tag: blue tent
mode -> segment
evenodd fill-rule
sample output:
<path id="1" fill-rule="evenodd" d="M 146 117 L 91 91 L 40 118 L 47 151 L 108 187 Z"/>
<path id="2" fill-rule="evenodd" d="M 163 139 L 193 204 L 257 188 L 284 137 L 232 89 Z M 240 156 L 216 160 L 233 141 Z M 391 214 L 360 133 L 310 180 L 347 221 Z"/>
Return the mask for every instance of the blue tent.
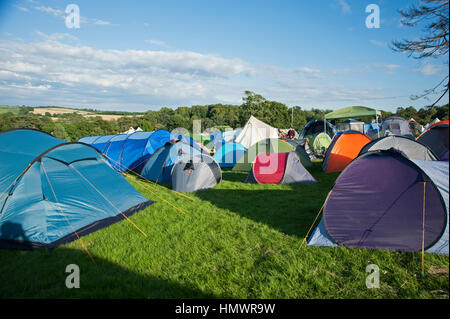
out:
<path id="1" fill-rule="evenodd" d="M 158 131 L 150 132 L 138 131 L 131 134 L 125 134 L 98 136 L 89 136 L 81 138 L 77 141 L 91 145 L 96 148 L 106 156 L 110 160 L 112 165 L 116 170 L 121 171 L 131 170 L 139 173 L 143 165 L 150 155 L 154 153 L 159 148 L 173 138 L 169 131 L 165 130 L 156 130 Z"/>
<path id="2" fill-rule="evenodd" d="M 242 128 L 237 129 L 229 131 L 221 132 L 216 132 L 210 135 L 210 139 L 213 144 L 217 152 L 223 145 L 229 142 L 232 142 L 242 130 Z"/>
<path id="3" fill-rule="evenodd" d="M 324 204 L 322 219 L 309 239 L 308 244 L 318 246 L 341 246 L 372 249 L 385 249 L 414 252 L 423 248 L 425 252 L 443 254 L 449 254 L 448 210 L 449 206 L 449 162 L 413 160 L 406 158 L 398 150 L 387 150 L 371 151 L 363 154 L 349 164 L 337 179 Z"/>
<path id="4" fill-rule="evenodd" d="M 151 155 L 141 171 L 141 176 L 149 180 L 161 183 L 167 183 L 171 182 L 171 175 L 173 166 L 180 160 L 189 157 L 205 154 L 202 150 L 195 147 L 183 140 L 171 140 Z"/>
<path id="5" fill-rule="evenodd" d="M 225 144 L 215 153 L 214 158 L 220 167 L 233 167 L 239 159 L 243 156 L 246 151 L 245 147 L 238 143 L 230 142 Z"/>
<path id="6" fill-rule="evenodd" d="M 70 241 L 116 222 L 146 207 L 152 203 L 132 187 L 120 174 L 113 170 L 102 154 L 95 148 L 85 144 L 76 142 L 69 143 L 42 132 L 29 129 L 16 129 L 0 132 L 0 247 L 27 249 L 44 248 L 51 248 Z"/>

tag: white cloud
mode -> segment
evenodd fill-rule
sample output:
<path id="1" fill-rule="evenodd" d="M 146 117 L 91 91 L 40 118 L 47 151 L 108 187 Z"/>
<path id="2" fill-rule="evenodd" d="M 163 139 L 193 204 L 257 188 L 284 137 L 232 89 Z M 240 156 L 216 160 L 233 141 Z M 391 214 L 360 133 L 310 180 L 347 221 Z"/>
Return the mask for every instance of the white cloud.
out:
<path id="1" fill-rule="evenodd" d="M 320 73 L 320 70 L 318 69 L 307 67 L 297 67 L 299 68 L 295 69 L 297 72 L 309 74 L 316 74 Z"/>
<path id="2" fill-rule="evenodd" d="M 168 47 L 166 43 L 164 41 L 149 39 L 151 40 L 148 40 L 144 41 L 150 44 L 159 46 L 167 48 Z"/>
<path id="3" fill-rule="evenodd" d="M 345 1 L 347 0 L 338 0 L 338 4 L 340 5 L 342 14 L 346 14 L 351 12 L 351 10 L 350 5 Z"/>
<path id="4" fill-rule="evenodd" d="M 15 88 L 31 90 L 35 90 L 44 91 L 49 89 L 52 87 L 49 85 L 33 85 L 30 83 L 25 83 L 27 84 L 20 85 L 12 84 L 11 87 Z"/>
<path id="5" fill-rule="evenodd" d="M 6 61 L 1 63 L 3 69 L 17 74 L 20 73 L 38 73 L 42 72 L 45 68 L 45 66 L 38 65 L 25 62 L 21 61 Z"/>
<path id="6" fill-rule="evenodd" d="M 426 76 L 434 75 L 440 72 L 441 68 L 441 67 L 426 63 L 428 64 L 423 65 L 420 69 L 416 69 L 416 71 L 418 71 L 422 74 Z"/>
<path id="7" fill-rule="evenodd" d="M 392 70 L 400 68 L 400 65 L 394 64 L 388 64 L 383 67 L 387 68 L 385 69 Z"/>
<path id="8" fill-rule="evenodd" d="M 0 89 L 3 103 L 38 105 L 51 105 L 89 107 L 102 109 L 143 110 L 153 107 L 221 103 L 240 103 L 244 90 L 250 90 L 261 94 L 271 100 L 275 100 L 292 105 L 312 105 L 319 107 L 330 105 L 354 103 L 364 104 L 368 102 L 387 98 L 383 89 L 374 87 L 370 82 L 358 80 L 367 76 L 368 72 L 383 74 L 397 70 L 400 66 L 390 63 L 379 63 L 338 70 L 328 69 L 323 70 L 316 67 L 304 65 L 295 68 L 281 67 L 273 65 L 254 65 L 237 58 L 226 58 L 221 56 L 190 51 L 160 50 L 135 50 L 99 49 L 81 44 L 79 39 L 64 33 L 47 35 L 37 30 L 38 41 L 28 43 L 18 39 L 0 41 Z"/>
<path id="9" fill-rule="evenodd" d="M 65 18 L 65 14 L 63 10 L 55 9 L 50 7 L 40 6 L 35 6 L 34 9 L 38 10 L 38 11 L 50 14 L 56 17 L 64 19 Z"/>
<path id="10" fill-rule="evenodd" d="M 248 64 L 237 58 L 224 58 L 219 56 L 188 51 L 115 50 L 100 50 L 78 44 L 65 43 L 69 40 L 64 34 L 48 35 L 38 33 L 42 39 L 36 42 L 28 43 L 16 41 L 0 41 L 0 85 L 1 89 L 18 90 L 19 95 L 24 94 L 24 89 L 29 88 L 31 93 L 37 91 L 48 90 L 48 99 L 59 101 L 72 98 L 72 105 L 76 105 L 81 96 L 91 103 L 98 104 L 113 99 L 118 104 L 132 104 L 134 100 L 143 103 L 170 101 L 177 104 L 183 101 L 204 102 L 217 100 L 216 95 L 222 94 L 224 96 L 240 95 L 244 89 L 238 88 L 234 85 L 232 79 L 236 77 L 252 75 L 254 71 Z"/>
<path id="11" fill-rule="evenodd" d="M 40 37 L 46 40 L 53 41 L 69 40 L 75 42 L 79 42 L 79 39 L 75 36 L 71 34 L 67 33 L 54 33 L 49 35 L 37 30 L 37 31 L 33 32 Z"/>
<path id="12" fill-rule="evenodd" d="M 101 20 L 95 19 L 93 20 L 95 24 L 100 25 L 111 25 L 111 22 Z"/>
<path id="13" fill-rule="evenodd" d="M 388 46 L 387 42 L 385 42 L 374 40 L 370 40 L 370 44 L 371 43 L 376 46 L 382 47 L 386 47 Z"/>
<path id="14" fill-rule="evenodd" d="M 64 11 L 62 10 L 44 6 L 35 6 L 34 9 L 38 11 L 53 15 L 54 16 L 61 19 L 65 19 L 66 15 Z M 88 18 L 84 16 L 80 16 L 80 23 L 83 24 L 92 24 L 106 26 L 117 26 L 117 24 L 114 24 L 108 21 L 103 20 L 94 18 Z"/>

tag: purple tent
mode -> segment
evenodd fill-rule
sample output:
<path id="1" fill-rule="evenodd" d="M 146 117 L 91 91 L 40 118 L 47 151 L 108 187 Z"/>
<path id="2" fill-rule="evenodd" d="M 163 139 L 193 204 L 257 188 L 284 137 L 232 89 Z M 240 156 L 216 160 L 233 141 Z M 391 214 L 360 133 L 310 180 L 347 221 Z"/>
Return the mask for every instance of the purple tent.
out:
<path id="1" fill-rule="evenodd" d="M 448 254 L 448 181 L 449 169 L 448 162 L 410 160 L 398 153 L 389 151 L 381 151 L 367 152 L 350 163 L 338 178 L 324 205 L 322 220 L 308 241 L 308 245 L 331 246 L 339 245 L 358 248 L 377 249 L 389 249 L 399 251 L 420 251 L 422 247 L 422 237 L 424 237 L 424 249 L 428 252 Z M 422 235 L 424 214 L 423 209 L 425 197 L 425 236 Z"/>

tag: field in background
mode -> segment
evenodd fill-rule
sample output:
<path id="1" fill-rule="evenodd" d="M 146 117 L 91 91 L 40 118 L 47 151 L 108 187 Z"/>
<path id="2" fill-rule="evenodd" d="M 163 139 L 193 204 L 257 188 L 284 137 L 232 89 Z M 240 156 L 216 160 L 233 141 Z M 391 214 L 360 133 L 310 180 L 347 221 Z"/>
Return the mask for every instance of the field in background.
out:
<path id="1" fill-rule="evenodd" d="M 107 114 L 103 114 L 100 112 L 94 112 L 75 109 L 68 108 L 50 107 L 37 107 L 39 108 L 34 108 L 33 113 L 35 114 L 44 115 L 47 113 L 51 114 L 53 120 L 57 120 L 59 117 L 53 117 L 54 114 L 71 114 L 73 113 L 81 115 L 85 117 L 100 117 L 104 120 L 116 120 L 122 117 L 137 116 L 142 116 L 141 114 L 133 115 L 121 115 Z"/>
<path id="2" fill-rule="evenodd" d="M 0 105 L 0 114 L 10 112 L 16 114 L 18 114 L 20 110 L 20 107 L 18 106 L 8 106 Z"/>
<path id="3" fill-rule="evenodd" d="M 126 176 L 131 184 L 156 203 L 132 216 L 131 220 L 146 233 L 146 238 L 126 220 L 81 238 L 96 261 L 90 261 L 79 240 L 50 251 L 28 251 L 0 250 L 0 297 L 15 298 L 226 298 L 448 298 L 449 282 L 449 257 L 425 254 L 425 276 L 421 277 L 421 253 L 404 253 L 382 250 L 373 251 L 338 247 L 299 247 L 333 184 L 337 174 L 324 174 L 318 164 L 310 170 L 319 182 L 312 185 L 257 185 L 241 183 L 247 174 L 227 170 L 223 171 L 223 181 L 215 188 L 191 194 L 189 198 L 178 195 L 166 187 L 143 181 L 132 176 Z M 380 267 L 380 289 L 367 289 L 365 283 L 367 265 L 375 263 Z M 65 267 L 72 263 L 80 266 L 80 289 L 67 289 Z"/>

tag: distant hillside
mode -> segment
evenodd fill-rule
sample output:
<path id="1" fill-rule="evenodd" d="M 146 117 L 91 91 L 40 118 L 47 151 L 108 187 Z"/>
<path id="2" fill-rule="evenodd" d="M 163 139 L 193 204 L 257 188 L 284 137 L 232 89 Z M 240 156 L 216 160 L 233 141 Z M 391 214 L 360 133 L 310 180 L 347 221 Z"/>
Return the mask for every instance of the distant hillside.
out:
<path id="1" fill-rule="evenodd" d="M 127 116 L 143 116 L 144 113 L 121 112 L 121 111 L 116 112 L 114 111 L 100 111 L 89 109 L 67 108 L 51 106 L 47 107 L 41 107 L 35 107 L 32 112 L 32 113 L 40 115 L 48 115 L 54 119 L 58 119 L 60 115 L 67 114 L 78 114 L 88 118 L 91 117 L 100 117 L 104 120 L 116 120 L 122 117 Z"/>

